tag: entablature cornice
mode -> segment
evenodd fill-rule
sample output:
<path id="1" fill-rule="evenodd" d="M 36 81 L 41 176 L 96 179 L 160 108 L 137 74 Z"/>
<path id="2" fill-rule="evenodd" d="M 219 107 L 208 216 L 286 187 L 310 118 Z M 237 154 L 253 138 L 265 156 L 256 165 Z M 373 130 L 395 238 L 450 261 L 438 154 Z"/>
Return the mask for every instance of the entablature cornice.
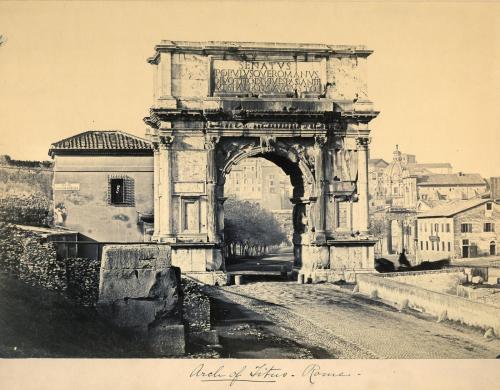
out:
<path id="1" fill-rule="evenodd" d="M 155 53 L 152 57 L 148 58 L 148 62 L 152 64 L 157 64 L 159 59 L 160 53 L 165 52 L 193 53 L 205 55 L 216 55 L 222 56 L 230 54 L 247 55 L 251 56 L 262 55 L 274 56 L 279 55 L 302 56 L 317 56 L 321 57 L 336 56 L 349 56 L 367 57 L 374 52 L 363 45 L 348 45 L 293 43 L 259 42 L 210 41 L 202 42 L 162 40 L 159 44 L 155 46 Z"/>

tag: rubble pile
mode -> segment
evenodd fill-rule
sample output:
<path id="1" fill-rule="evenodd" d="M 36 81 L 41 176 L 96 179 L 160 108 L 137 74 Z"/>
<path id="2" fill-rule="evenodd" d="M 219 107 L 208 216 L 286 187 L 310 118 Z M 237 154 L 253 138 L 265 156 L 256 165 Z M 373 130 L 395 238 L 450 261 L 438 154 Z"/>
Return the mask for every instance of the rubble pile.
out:
<path id="1" fill-rule="evenodd" d="M 80 258 L 67 258 L 66 263 L 67 291 L 67 296 L 73 301 L 82 306 L 92 307 L 96 305 L 99 293 L 99 279 L 100 261 L 96 259 Z"/>
<path id="2" fill-rule="evenodd" d="M 202 291 L 201 286 L 194 282 L 183 277 L 182 282 L 182 287 L 184 295 L 184 299 L 183 316 L 186 322 L 186 326 L 189 333 L 198 332 L 210 331 L 210 299 Z"/>
<path id="3" fill-rule="evenodd" d="M 188 341 L 191 345 L 202 346 L 214 346 L 219 344 L 219 338 L 216 330 L 211 329 L 211 305 L 210 298 L 204 292 L 201 286 L 195 282 L 186 278 L 182 278 L 182 285 L 184 297 L 183 316 L 184 322 L 186 326 Z"/>
<path id="4" fill-rule="evenodd" d="M 0 223 L 0 272 L 6 273 L 19 279 L 29 285 L 41 287 L 64 294 L 76 303 L 85 306 L 94 306 L 97 302 L 99 282 L 99 270 L 100 264 L 98 260 L 82 258 L 61 258 L 57 256 L 55 244 L 49 242 L 37 232 L 18 228 L 14 225 L 6 223 Z"/>
<path id="5" fill-rule="evenodd" d="M 51 290 L 62 292 L 67 290 L 65 259 L 57 259 L 55 244 L 47 243 L 41 243 L 39 238 L 34 235 L 29 235 L 23 239 L 24 250 L 19 259 L 19 279 L 30 285 L 36 285 Z"/>

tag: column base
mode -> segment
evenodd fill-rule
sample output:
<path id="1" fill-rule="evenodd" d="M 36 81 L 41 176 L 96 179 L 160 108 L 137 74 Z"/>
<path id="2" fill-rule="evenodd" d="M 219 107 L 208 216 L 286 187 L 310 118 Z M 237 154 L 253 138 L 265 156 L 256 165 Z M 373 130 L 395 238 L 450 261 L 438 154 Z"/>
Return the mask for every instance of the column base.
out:
<path id="1" fill-rule="evenodd" d="M 185 272 L 182 276 L 188 279 L 193 280 L 199 283 L 212 286 L 218 285 L 219 286 L 224 286 L 229 284 L 228 276 L 229 275 L 221 271 L 216 271 L 210 272 Z"/>
<path id="2" fill-rule="evenodd" d="M 170 235 L 154 234 L 151 239 L 152 241 L 162 243 L 173 243 L 177 242 L 176 236 Z"/>

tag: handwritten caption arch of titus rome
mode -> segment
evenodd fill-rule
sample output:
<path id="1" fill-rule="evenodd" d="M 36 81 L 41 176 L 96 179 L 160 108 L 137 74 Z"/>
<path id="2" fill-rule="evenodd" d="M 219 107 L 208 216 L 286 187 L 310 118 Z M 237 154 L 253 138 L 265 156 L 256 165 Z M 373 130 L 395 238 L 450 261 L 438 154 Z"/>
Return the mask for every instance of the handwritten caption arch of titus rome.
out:
<path id="1" fill-rule="evenodd" d="M 225 60 L 214 60 L 213 65 L 213 93 L 242 93 L 265 94 L 314 93 L 322 93 L 321 70 L 321 62 L 273 61 L 247 61 Z"/>

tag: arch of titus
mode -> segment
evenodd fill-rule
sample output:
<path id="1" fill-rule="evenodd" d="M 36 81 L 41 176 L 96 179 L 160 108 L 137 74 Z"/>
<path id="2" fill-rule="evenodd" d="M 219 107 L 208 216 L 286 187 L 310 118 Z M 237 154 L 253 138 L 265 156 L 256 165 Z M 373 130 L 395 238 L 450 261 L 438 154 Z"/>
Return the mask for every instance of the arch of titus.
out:
<path id="1" fill-rule="evenodd" d="M 306 277 L 316 281 L 323 280 L 350 279 L 357 272 L 369 272 L 374 270 L 374 240 L 368 235 L 368 184 L 369 122 L 378 115 L 367 95 L 365 70 L 367 58 L 372 52 L 361 46 L 309 44 L 244 43 L 230 42 L 182 42 L 162 41 L 155 49 L 155 54 L 148 61 L 154 68 L 154 103 L 145 122 L 149 126 L 148 135 L 154 146 L 154 242 L 171 243 L 173 264 L 181 267 L 182 272 L 194 274 L 223 273 L 224 261 L 221 249 L 224 239 L 224 182 L 234 164 L 247 157 L 263 157 L 278 165 L 290 178 L 293 188 L 294 264 Z"/>

